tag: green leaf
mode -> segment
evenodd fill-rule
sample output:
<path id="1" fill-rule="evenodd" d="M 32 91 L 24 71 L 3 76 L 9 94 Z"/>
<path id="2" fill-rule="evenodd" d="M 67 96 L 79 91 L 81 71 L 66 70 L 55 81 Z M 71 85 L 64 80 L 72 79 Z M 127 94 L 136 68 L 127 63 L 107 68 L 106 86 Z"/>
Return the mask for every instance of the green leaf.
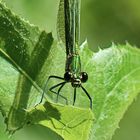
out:
<path id="1" fill-rule="evenodd" d="M 115 131 L 118 127 L 119 122 L 123 116 L 129 106 L 137 96 L 140 90 L 140 68 L 139 64 L 140 54 L 140 50 L 136 48 L 132 48 L 129 44 L 123 45 L 113 45 L 109 48 L 104 50 L 99 50 L 99 52 L 95 53 L 88 49 L 87 43 L 86 42 L 81 45 L 80 51 L 82 62 L 82 67 L 83 71 L 87 71 L 89 75 L 89 80 L 84 86 L 87 90 L 93 99 L 93 111 L 95 115 L 95 120 L 92 126 L 91 132 L 90 139 L 100 140 L 104 139 L 107 140 L 111 139 Z M 59 59 L 62 57 L 63 51 L 55 46 L 53 46 L 56 51 L 55 55 L 52 62 L 51 61 L 52 67 L 45 70 L 50 71 L 51 68 L 52 74 L 60 75 L 62 70 L 63 65 L 65 64 L 63 59 Z M 88 98 L 84 95 L 82 91 L 78 90 L 78 95 L 76 102 L 76 106 L 83 107 L 89 107 L 89 102 Z M 73 100 L 73 94 L 64 94 L 67 93 L 73 93 L 73 89 L 69 86 L 64 89 L 62 95 L 66 96 L 69 100 L 70 104 Z M 42 121 L 36 121 L 36 123 L 44 125 L 48 123 L 45 119 L 45 123 L 43 124 Z M 52 81 L 51 84 L 52 85 L 57 81 Z M 63 102 L 60 98 L 58 102 Z M 52 59 L 53 53 L 51 57 Z M 70 109 L 69 112 L 71 114 Z M 41 110 L 43 109 L 38 109 Z M 34 122 L 34 118 L 33 121 Z"/>
<path id="2" fill-rule="evenodd" d="M 84 70 L 85 68 L 89 74 L 89 84 L 86 88 L 93 94 L 93 110 L 95 117 L 95 119 L 91 134 L 90 140 L 109 140 L 111 139 L 114 132 L 118 127 L 119 122 L 123 116 L 129 106 L 137 96 L 140 90 L 140 50 L 136 48 L 132 48 L 129 44 L 123 45 L 115 45 L 113 44 L 110 48 L 103 50 L 101 50 L 97 53 L 92 54 L 87 48 L 84 48 L 82 52 L 82 56 L 83 64 L 85 64 Z"/>
<path id="3" fill-rule="evenodd" d="M 89 139 L 89 132 L 93 123 L 93 114 L 91 110 L 83 109 L 81 107 L 81 109 L 70 106 L 64 106 L 57 104 L 50 104 L 49 102 L 45 102 L 45 104 L 43 105 L 39 105 L 35 108 L 31 110 L 29 110 L 29 120 L 28 124 L 30 122 L 34 124 L 39 124 L 50 128 L 61 136 L 63 139 L 68 140 L 75 140 L 79 139 L 81 140 L 85 140 Z"/>
<path id="4" fill-rule="evenodd" d="M 66 140 L 76 139 L 87 140 L 90 132 L 90 140 L 110 140 L 115 131 L 118 127 L 119 122 L 129 106 L 137 96 L 140 90 L 140 50 L 127 44 L 125 45 L 116 45 L 112 44 L 112 47 L 104 50 L 99 50 L 99 52 L 95 53 L 88 49 L 86 42 L 82 44 L 80 52 L 82 63 L 82 71 L 86 71 L 89 76 L 88 82 L 83 85 L 93 99 L 93 110 L 94 116 L 93 115 L 89 109 L 81 109 L 84 108 L 89 108 L 89 101 L 86 95 L 80 89 L 77 89 L 77 97 L 75 107 L 70 106 L 73 101 L 73 89 L 70 84 L 66 85 L 61 94 L 67 98 L 69 102 L 69 106 L 65 106 L 65 101 L 59 96 L 59 103 L 64 104 L 62 105 L 52 103 L 57 96 L 49 92 L 46 93 L 47 101 L 42 105 L 34 107 L 39 99 L 39 92 L 41 92 L 46 80 L 49 75 L 54 75 L 63 76 L 65 68 L 65 54 L 61 47 L 56 43 L 52 44 L 53 40 L 51 35 L 44 32 L 41 33 L 37 27 L 32 26 L 15 16 L 5 7 L 0 4 L 0 48 L 1 56 L 6 59 L 0 58 L 0 79 L 5 79 L 0 81 L 0 108 L 3 114 L 8 117 L 6 123 L 7 121 L 8 130 L 14 131 L 22 127 L 27 123 L 30 124 L 39 124 L 49 128 L 54 131 Z M 60 82 L 56 80 L 51 80 L 49 86 L 50 87 Z M 19 71 L 16 71 L 13 67 L 14 66 Z M 93 124 L 94 117 L 96 118 Z M 19 72 L 20 74 L 18 79 Z"/>

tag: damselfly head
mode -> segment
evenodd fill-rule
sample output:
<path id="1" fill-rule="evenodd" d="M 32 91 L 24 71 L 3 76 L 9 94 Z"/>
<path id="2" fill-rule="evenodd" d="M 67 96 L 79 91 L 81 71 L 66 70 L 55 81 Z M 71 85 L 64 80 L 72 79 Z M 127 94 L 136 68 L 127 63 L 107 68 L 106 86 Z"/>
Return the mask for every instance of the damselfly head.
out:
<path id="1" fill-rule="evenodd" d="M 64 74 L 64 78 L 66 82 L 71 82 L 72 86 L 75 87 L 80 87 L 81 85 L 81 83 L 85 83 L 88 79 L 88 74 L 86 72 L 82 72 L 81 71 L 80 76 L 76 76 L 78 75 L 71 73 L 73 72 L 67 72 Z"/>
<path id="2" fill-rule="evenodd" d="M 72 87 L 76 87 L 77 88 L 81 87 L 81 80 L 77 78 L 78 79 L 73 79 L 71 82 Z"/>

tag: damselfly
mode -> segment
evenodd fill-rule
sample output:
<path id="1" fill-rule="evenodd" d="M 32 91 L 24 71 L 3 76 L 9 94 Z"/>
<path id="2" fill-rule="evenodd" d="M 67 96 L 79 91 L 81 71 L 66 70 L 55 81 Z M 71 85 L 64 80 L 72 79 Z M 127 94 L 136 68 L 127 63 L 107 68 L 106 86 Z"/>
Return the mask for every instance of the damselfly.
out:
<path id="1" fill-rule="evenodd" d="M 57 102 L 59 96 L 66 98 L 60 95 L 60 92 L 65 85 L 66 83 L 70 82 L 72 86 L 74 89 L 74 94 L 73 105 L 75 104 L 76 96 L 76 90 L 77 88 L 81 88 L 85 94 L 86 94 L 90 101 L 90 108 L 92 108 L 92 99 L 89 94 L 86 90 L 82 85 L 82 83 L 85 83 L 88 79 L 88 74 L 85 72 L 81 72 L 81 64 L 80 57 L 78 52 L 79 48 L 80 27 L 80 26 L 80 0 L 60 0 L 58 15 L 57 25 L 58 35 L 59 39 L 65 44 L 66 50 L 66 61 L 65 72 L 64 77 L 61 77 L 53 75 L 49 76 L 49 77 L 45 85 L 45 87 L 47 86 L 50 79 L 57 79 L 64 80 L 64 81 L 56 85 L 52 86 L 49 90 L 52 92 L 57 94 Z M 58 87 L 59 87 L 58 91 L 56 92 L 53 91 L 53 90 Z"/>

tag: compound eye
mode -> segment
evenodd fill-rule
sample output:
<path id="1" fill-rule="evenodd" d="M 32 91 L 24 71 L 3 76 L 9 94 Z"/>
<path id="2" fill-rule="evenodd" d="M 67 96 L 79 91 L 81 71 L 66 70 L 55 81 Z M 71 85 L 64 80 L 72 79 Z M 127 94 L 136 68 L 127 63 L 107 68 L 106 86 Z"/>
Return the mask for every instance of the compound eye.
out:
<path id="1" fill-rule="evenodd" d="M 68 72 L 67 71 L 64 75 L 64 77 L 65 81 L 69 82 L 70 81 L 72 77 L 72 73 Z"/>
<path id="2" fill-rule="evenodd" d="M 88 74 L 85 72 L 81 72 L 81 82 L 85 83 L 88 79 Z"/>

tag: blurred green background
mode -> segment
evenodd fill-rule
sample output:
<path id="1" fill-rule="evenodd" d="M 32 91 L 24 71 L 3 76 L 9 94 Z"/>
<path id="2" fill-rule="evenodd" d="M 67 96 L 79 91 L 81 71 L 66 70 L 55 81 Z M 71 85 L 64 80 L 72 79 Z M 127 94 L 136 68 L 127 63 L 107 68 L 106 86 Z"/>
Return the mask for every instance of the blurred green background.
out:
<path id="1" fill-rule="evenodd" d="M 97 51 L 98 47 L 105 48 L 111 46 L 112 42 L 119 43 L 124 43 L 128 42 L 132 45 L 140 47 L 140 38 L 139 40 L 140 32 L 140 0 L 105 0 L 107 1 L 99 0 L 82 0 L 81 13 L 81 43 L 86 39 L 88 40 L 89 46 L 92 50 Z M 41 30 L 45 30 L 48 32 L 53 32 L 54 37 L 56 38 L 56 20 L 59 0 L 3 0 L 9 8 L 10 8 L 17 14 L 25 19 L 30 21 L 30 23 L 34 24 L 40 27 Z M 113 140 L 140 140 L 140 108 L 139 110 L 140 102 L 140 95 L 135 102 L 131 106 L 120 123 L 120 129 L 118 129 L 113 137 Z M 39 140 L 59 140 L 56 134 L 49 130 L 40 126 L 30 126 L 32 127 L 27 127 L 17 132 L 10 140 L 32 140 L 30 139 Z M 0 140 L 8 140 L 8 136 L 4 133 L 5 129 L 1 115 L 0 118 Z"/>

